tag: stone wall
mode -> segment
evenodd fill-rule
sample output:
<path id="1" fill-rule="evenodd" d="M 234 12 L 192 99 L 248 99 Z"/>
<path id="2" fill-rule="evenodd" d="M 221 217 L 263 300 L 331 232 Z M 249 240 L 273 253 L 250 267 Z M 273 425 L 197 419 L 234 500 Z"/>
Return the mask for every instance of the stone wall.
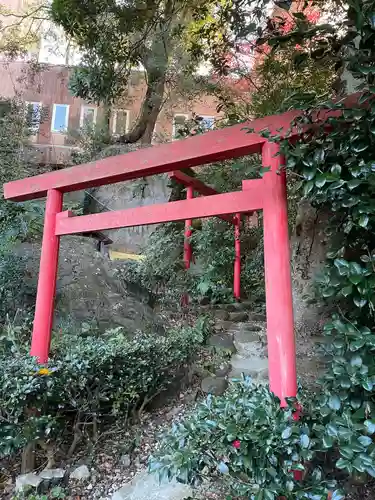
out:
<path id="1" fill-rule="evenodd" d="M 61 237 L 60 254 L 56 295 L 55 318 L 55 327 L 58 328 L 63 325 L 73 328 L 80 328 L 82 322 L 91 323 L 102 331 L 106 329 L 121 326 L 130 333 L 151 328 L 157 331 L 162 331 L 150 302 L 150 298 L 146 290 L 123 280 L 118 272 L 127 263 L 119 262 L 111 262 L 97 250 L 95 241 L 89 238 L 70 236 Z M 28 274 L 32 284 L 36 285 L 38 276 L 40 249 L 40 243 L 24 243 L 16 250 L 27 257 Z"/>
<path id="2" fill-rule="evenodd" d="M 323 266 L 327 249 L 328 239 L 324 232 L 329 215 L 318 211 L 310 205 L 309 201 L 303 201 L 299 204 L 294 233 L 291 238 L 292 256 L 291 260 L 294 315 L 297 335 L 312 335 L 320 333 L 324 319 L 329 311 L 313 302 L 314 291 L 313 289 L 315 276 L 319 273 Z"/>

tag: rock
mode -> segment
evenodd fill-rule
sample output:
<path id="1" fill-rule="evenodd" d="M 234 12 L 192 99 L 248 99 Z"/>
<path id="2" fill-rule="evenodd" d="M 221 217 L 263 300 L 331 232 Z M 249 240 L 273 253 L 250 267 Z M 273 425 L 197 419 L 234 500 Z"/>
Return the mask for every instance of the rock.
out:
<path id="1" fill-rule="evenodd" d="M 245 328 L 240 328 L 234 335 L 234 337 L 233 341 L 236 345 L 236 341 L 238 343 L 249 343 L 260 342 L 260 337 L 259 332 L 258 334 L 256 330 L 249 330 Z"/>
<path id="2" fill-rule="evenodd" d="M 70 479 L 81 481 L 87 480 L 90 476 L 90 472 L 87 466 L 86 465 L 82 465 L 73 470 L 70 474 Z"/>
<path id="3" fill-rule="evenodd" d="M 222 330 L 224 331 L 228 331 L 234 328 L 235 324 L 231 321 L 225 320 L 218 320 L 217 322 L 216 320 L 214 327 L 216 331 Z"/>
<path id="4" fill-rule="evenodd" d="M 230 364 L 228 363 L 222 363 L 215 371 L 215 376 L 218 377 L 225 377 L 229 372 L 231 368 Z"/>
<path id="5" fill-rule="evenodd" d="M 130 483 L 128 483 L 113 494 L 112 500 L 183 500 L 193 495 L 190 487 L 175 481 L 159 483 L 158 477 L 155 475 L 150 475 L 143 471 L 137 474 Z"/>
<path id="6" fill-rule="evenodd" d="M 209 394 L 218 395 L 222 395 L 225 391 L 227 389 L 228 383 L 225 377 L 207 377 L 202 380 L 201 384 L 201 388 L 204 393 Z"/>
<path id="7" fill-rule="evenodd" d="M 235 334 L 234 339 L 234 344 L 239 355 L 245 358 L 252 358 L 256 357 L 261 358 L 265 357 L 265 348 L 260 340 L 260 336 L 257 333 L 245 330 L 241 330 Z"/>
<path id="8" fill-rule="evenodd" d="M 247 312 L 241 311 L 237 311 L 239 312 L 231 312 L 229 315 L 229 320 L 233 322 L 244 322 L 248 320 L 248 316 Z"/>
<path id="9" fill-rule="evenodd" d="M 238 326 L 239 324 L 241 330 L 246 331 L 255 332 L 259 332 L 266 331 L 266 327 L 264 324 L 257 322 L 259 323 L 249 322 L 250 321 L 243 323 L 238 323 Z"/>
<path id="10" fill-rule="evenodd" d="M 37 489 L 42 482 L 42 478 L 41 478 L 35 473 L 27 473 L 29 474 L 24 474 L 17 477 L 16 479 L 15 490 L 21 492 L 24 490 L 26 490 L 31 487 Z"/>
<path id="11" fill-rule="evenodd" d="M 39 477 L 47 481 L 61 480 L 61 482 L 64 478 L 66 473 L 64 469 L 60 468 L 56 468 L 58 469 L 45 469 L 41 472 L 39 473 Z"/>
<path id="12" fill-rule="evenodd" d="M 111 210 L 117 210 L 161 203 L 165 203 L 171 200 L 171 197 L 179 192 L 183 186 L 178 186 L 172 191 L 172 187 L 168 176 L 161 175 L 147 177 L 142 180 L 142 188 L 138 179 L 101 186 L 90 190 L 91 195 L 88 200 L 88 204 L 87 211 L 91 213 L 103 212 L 103 207 L 107 207 Z M 104 232 L 115 242 L 118 247 L 137 252 L 141 251 L 148 243 L 150 235 L 154 232 L 158 225 L 145 225 L 116 229 L 118 230 L 109 229 Z M 108 147 L 101 151 L 94 159 L 97 159 L 129 152 L 134 151 L 147 146 L 138 144 L 114 145 Z"/>
<path id="13" fill-rule="evenodd" d="M 214 311 L 214 315 L 216 319 L 224 320 L 228 320 L 229 318 L 229 312 L 225 310 L 219 309 L 218 309 Z"/>
<path id="14" fill-rule="evenodd" d="M 154 312 L 149 292 L 140 285 L 124 280 L 123 277 L 129 265 L 127 261 L 110 261 L 107 257 L 96 250 L 95 242 L 88 238 L 71 236 L 61 239 L 58 278 L 56 289 L 56 305 L 55 322 L 56 328 L 69 317 L 71 328 L 77 327 L 81 328 L 82 322 L 91 323 L 101 331 L 120 326 L 129 334 L 144 330 L 153 324 L 154 331 L 162 331 L 162 321 Z M 27 270 L 30 274 L 30 285 L 36 285 L 40 248 L 39 242 L 27 242 L 17 245 L 17 254 L 24 256 L 27 263 Z"/>
<path id="15" fill-rule="evenodd" d="M 256 380 L 266 380 L 267 375 L 268 371 L 268 362 L 267 358 L 261 358 L 257 357 L 249 358 L 242 357 L 238 355 L 232 356 L 231 363 L 232 369 L 229 376 L 232 378 L 236 378 L 240 377 L 242 373 L 250 376 Z"/>
<path id="16" fill-rule="evenodd" d="M 211 336 L 208 341 L 208 345 L 215 347 L 215 348 L 227 350 L 231 352 L 231 353 L 235 353 L 236 351 L 235 345 L 234 345 L 232 336 L 224 333 L 219 333 Z"/>
<path id="17" fill-rule="evenodd" d="M 264 313 L 254 313 L 249 316 L 249 318 L 250 320 L 263 323 L 266 323 L 266 314 Z M 264 326 L 266 326 L 265 324 Z"/>
<path id="18" fill-rule="evenodd" d="M 123 454 L 120 459 L 120 463 L 125 467 L 129 467 L 131 464 L 131 459 L 129 455 L 127 454 Z"/>
<path id="19" fill-rule="evenodd" d="M 238 309 L 237 308 L 235 303 L 230 303 L 232 304 L 220 304 L 216 307 L 221 307 L 219 308 L 224 309 L 228 312 L 234 312 Z"/>
<path id="20" fill-rule="evenodd" d="M 235 309 L 232 311 L 246 311 L 250 310 L 253 306 L 253 304 L 249 302 L 243 301 L 242 302 L 238 302 L 234 303 Z"/>
<path id="21" fill-rule="evenodd" d="M 39 478 L 43 479 L 41 487 L 44 493 L 51 488 L 60 485 L 65 482 L 66 475 L 66 471 L 60 467 L 55 469 L 45 469 L 39 473 Z"/>
<path id="22" fill-rule="evenodd" d="M 194 389 L 192 390 L 186 394 L 185 398 L 185 402 L 188 403 L 192 403 L 196 401 L 198 393 L 198 389 Z"/>

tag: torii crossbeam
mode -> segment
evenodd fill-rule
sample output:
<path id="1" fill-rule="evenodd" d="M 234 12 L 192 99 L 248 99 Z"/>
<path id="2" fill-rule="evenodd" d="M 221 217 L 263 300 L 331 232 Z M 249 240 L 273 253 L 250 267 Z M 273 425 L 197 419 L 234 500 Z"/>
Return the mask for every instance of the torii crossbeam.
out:
<path id="1" fill-rule="evenodd" d="M 267 128 L 272 133 L 280 135 L 281 129 L 288 130 L 292 119 L 296 117 L 297 112 L 289 112 L 282 115 L 265 118 L 166 144 L 160 145 L 70 168 L 8 183 L 4 187 L 5 198 L 18 202 L 47 196 L 37 295 L 31 349 L 31 355 L 37 357 L 40 363 L 48 362 L 53 317 L 60 237 L 64 235 L 198 218 L 247 213 L 263 209 L 268 353 L 270 389 L 283 401 L 288 397 L 295 397 L 297 392 L 295 346 L 292 299 L 285 171 L 282 170 L 283 159 L 276 144 L 267 140 L 260 132 Z M 78 216 L 62 211 L 64 193 L 172 171 L 261 152 L 263 165 L 271 168 L 262 179 L 243 181 L 242 191 L 211 195 L 167 203 L 95 214 Z M 246 133 L 243 128 L 254 129 L 253 133 Z M 299 134 L 296 130 L 291 137 Z"/>

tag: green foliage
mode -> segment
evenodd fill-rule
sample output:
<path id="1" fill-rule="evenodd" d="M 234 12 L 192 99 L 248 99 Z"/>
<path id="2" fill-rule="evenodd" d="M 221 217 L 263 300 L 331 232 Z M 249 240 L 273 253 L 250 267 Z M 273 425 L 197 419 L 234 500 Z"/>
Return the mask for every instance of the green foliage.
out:
<path id="1" fill-rule="evenodd" d="M 2 338 L 2 345 L 9 347 L 0 354 L 1 373 L 0 378 L 0 456 L 9 456 L 32 441 L 41 440 L 53 442 L 61 432 L 75 423 L 76 427 L 88 425 L 97 419 L 114 417 L 133 418 L 158 394 L 169 386 L 196 352 L 206 333 L 206 323 L 200 320 L 196 327 L 169 331 L 164 337 L 153 334 L 140 334 L 131 339 L 119 328 L 99 336 L 68 334 L 54 340 L 49 367 L 40 367 L 25 351 L 24 343 L 18 344 L 20 337 L 12 332 L 7 339 Z"/>
<path id="2" fill-rule="evenodd" d="M 41 204 L 35 202 L 15 203 L 0 200 L 0 233 L 2 239 L 0 243 L 0 325 L 4 323 L 7 315 L 13 316 L 18 309 L 28 296 L 32 296 L 35 292 L 34 286 L 30 284 L 29 276 L 27 276 L 26 259 L 18 245 L 22 242 L 27 241 L 31 241 L 40 236 L 42 231 L 43 216 L 43 212 Z"/>
<path id="3" fill-rule="evenodd" d="M 223 221 L 214 219 L 208 220 L 196 221 L 196 227 L 193 226 L 191 241 L 195 261 L 190 270 L 186 271 L 183 260 L 184 228 L 181 224 L 171 223 L 160 226 L 149 238 L 147 246 L 144 251 L 144 259 L 138 263 L 131 264 L 122 270 L 122 278 L 129 282 L 140 284 L 160 300 L 175 305 L 186 291 L 193 301 L 199 301 L 204 298 L 208 298 L 212 303 L 224 302 L 233 300 L 234 235 L 233 226 Z M 264 285 L 262 231 L 260 227 L 250 227 L 243 225 L 241 237 L 243 268 L 243 294 L 261 303 L 264 298 Z"/>
<path id="4" fill-rule="evenodd" d="M 55 486 L 46 494 L 40 494 L 29 492 L 22 492 L 13 497 L 13 500 L 50 500 L 54 499 L 57 500 L 61 500 L 67 498 L 67 494 L 65 489 L 59 486 Z"/>
<path id="5" fill-rule="evenodd" d="M 69 83 L 69 89 L 72 94 L 81 98 L 90 103 L 100 104 L 103 102 L 107 104 L 115 103 L 117 98 L 124 93 L 124 85 L 127 80 L 127 71 L 115 64 L 107 63 L 99 64 L 92 61 L 91 57 L 85 57 L 81 62 L 81 67 L 74 67 Z"/>
<path id="6" fill-rule="evenodd" d="M 7 314 L 13 316 L 23 299 L 34 292 L 26 277 L 26 264 L 25 259 L 21 252 L 15 252 L 15 243 L 32 240 L 41 234 L 43 211 L 41 206 L 38 202 L 15 203 L 8 202 L 0 198 L 0 233 L 1 237 L 0 246 L 0 326 L 5 322 Z M 1 191 L 3 183 L 33 173 L 34 167 L 27 162 L 32 160 L 32 155 L 28 153 L 30 130 L 30 122 L 25 118 L 26 114 L 25 105 L 16 98 L 12 100 L 0 100 L 0 181 Z"/>
<path id="7" fill-rule="evenodd" d="M 288 45 L 267 55 L 257 69 L 257 79 L 262 82 L 257 91 L 253 93 L 247 112 L 253 117 L 261 117 L 274 114 L 299 107 L 304 108 L 316 104 L 324 96 L 329 97 L 333 92 L 332 85 L 335 78 L 334 61 L 325 61 L 325 64 L 318 65 L 309 52 L 304 52 L 302 47 L 298 48 Z"/>
<path id="8" fill-rule="evenodd" d="M 0 325 L 4 322 L 7 315 L 14 313 L 28 292 L 32 293 L 33 290 L 25 286 L 26 270 L 26 264 L 25 259 L 21 256 L 15 255 L 12 249 L 6 248 L 2 245 L 0 247 Z"/>
<path id="9" fill-rule="evenodd" d="M 191 291 L 193 298 L 209 297 L 213 303 L 233 300 L 233 279 L 234 253 L 234 227 L 225 222 L 213 219 L 213 220 L 202 221 L 202 228 L 193 232 L 191 240 L 196 260 L 199 264 L 199 269 L 193 280 Z M 242 289 L 244 296 L 261 301 L 264 296 L 264 284 L 262 238 L 262 231 L 260 227 L 249 227 L 243 224 L 241 234 L 242 262 Z"/>
<path id="10" fill-rule="evenodd" d="M 51 16 L 54 22 L 63 28 L 65 32 L 83 52 L 82 66 L 74 69 L 70 83 L 70 88 L 74 95 L 95 103 L 103 103 L 108 106 L 118 103 L 127 94 L 128 86 L 132 72 L 141 67 L 144 72 L 146 91 L 137 122 L 129 133 L 121 135 L 116 141 L 124 143 L 134 143 L 143 138 L 143 142 L 151 142 L 153 129 L 158 115 L 163 104 L 166 90 L 173 91 L 176 87 L 186 89 L 186 81 L 194 80 L 197 64 L 193 69 L 191 53 L 186 42 L 190 26 L 196 24 L 200 18 L 206 19 L 214 11 L 216 2 L 206 2 L 204 6 L 195 0 L 179 2 L 160 2 L 153 0 L 145 2 L 137 0 L 131 2 L 99 1 L 85 3 L 75 0 L 53 0 L 51 7 Z"/>
<path id="11" fill-rule="evenodd" d="M 99 122 L 92 126 L 85 124 L 80 130 L 69 130 L 69 139 L 72 144 L 77 148 L 72 151 L 72 163 L 78 165 L 86 163 L 94 160 L 113 143 L 113 139 L 109 132 L 108 123 Z"/>
<path id="12" fill-rule="evenodd" d="M 8 243 L 18 241 L 30 241 L 41 234 L 43 226 L 43 211 L 41 203 L 35 202 L 13 203 L 0 200 L 0 230 L 3 241 L 7 241 Z"/>
<path id="13" fill-rule="evenodd" d="M 264 386 L 254 386 L 249 378 L 233 381 L 225 396 L 215 397 L 209 396 L 206 401 L 199 403 L 192 413 L 182 421 L 173 425 L 172 431 L 165 435 L 157 452 L 150 460 L 150 470 L 158 473 L 160 478 L 176 477 L 181 482 L 197 485 L 208 476 L 219 478 L 226 484 L 232 495 L 258 500 L 265 499 L 274 500 L 282 496 L 288 499 L 326 499 L 328 490 L 335 488 L 335 481 L 328 481 L 316 459 L 320 443 L 316 433 L 316 422 L 306 406 L 303 421 L 297 421 L 294 401 L 289 401 L 289 408 L 280 408 L 280 401 Z M 292 473 L 297 470 L 305 470 L 304 481 L 297 481 Z M 333 498 L 340 499 L 345 497 L 336 489 Z M 309 467 L 303 467 L 302 462 L 309 463 Z"/>
<path id="14" fill-rule="evenodd" d="M 30 175 L 30 163 L 33 158 L 31 153 L 28 149 L 30 134 L 31 136 L 30 123 L 26 118 L 26 111 L 24 103 L 17 96 L 12 100 L 0 98 L 0 128 L 1 132 L 0 143 L 0 179 L 1 193 L 3 183 L 23 177 L 28 174 Z"/>
<path id="15" fill-rule="evenodd" d="M 150 235 L 147 245 L 144 250 L 144 259 L 138 263 L 130 264 L 123 272 L 123 278 L 128 281 L 135 283 L 139 283 L 152 293 L 160 297 L 164 296 L 166 300 L 176 301 L 176 295 L 181 294 L 188 278 L 183 271 L 184 267 L 183 265 L 182 256 L 184 237 L 184 230 L 182 225 L 177 223 L 169 223 L 161 226 L 154 232 Z"/>

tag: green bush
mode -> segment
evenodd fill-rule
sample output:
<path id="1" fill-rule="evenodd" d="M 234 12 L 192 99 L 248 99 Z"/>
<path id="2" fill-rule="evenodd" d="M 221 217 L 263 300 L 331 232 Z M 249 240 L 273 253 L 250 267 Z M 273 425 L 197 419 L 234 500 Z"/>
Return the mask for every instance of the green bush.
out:
<path id="1" fill-rule="evenodd" d="M 38 440 L 53 442 L 62 430 L 74 426 L 76 431 L 81 424 L 96 426 L 101 417 L 120 415 L 124 418 L 133 418 L 158 394 L 167 388 L 194 354 L 204 339 L 206 323 L 201 320 L 196 327 L 170 331 L 164 336 L 141 334 L 129 339 L 119 328 L 97 338 L 91 336 L 67 335 L 58 340 L 53 348 L 49 366 L 41 368 L 29 355 L 10 348 L 0 355 L 0 437 L 0 457 L 8 456 L 29 443 Z"/>
<path id="2" fill-rule="evenodd" d="M 216 219 L 202 221 L 197 228 L 193 228 L 191 240 L 195 262 L 198 266 L 192 266 L 191 270 L 186 272 L 183 260 L 183 254 L 184 230 L 182 224 L 166 224 L 157 229 L 150 237 L 144 253 L 145 259 L 138 263 L 128 265 L 119 271 L 123 279 L 134 284 L 140 284 L 155 296 L 164 301 L 175 304 L 177 298 L 188 292 L 193 301 L 199 301 L 205 296 L 213 303 L 233 300 L 234 246 L 234 230 L 232 225 Z M 263 244 L 261 227 L 243 227 L 241 232 L 242 264 L 241 282 L 244 295 L 260 302 L 264 302 Z"/>
<path id="3" fill-rule="evenodd" d="M 334 489 L 333 499 L 338 500 L 344 498 L 340 490 L 335 490 L 337 483 L 324 477 L 324 471 L 318 460 L 322 445 L 319 435 L 322 416 L 318 413 L 319 421 L 315 418 L 314 408 L 310 406 L 306 397 L 300 396 L 305 403 L 303 417 L 298 421 L 299 413 L 294 401 L 289 401 L 289 408 L 280 408 L 280 401 L 264 386 L 254 386 L 249 378 L 234 381 L 224 396 L 215 397 L 209 396 L 204 402 L 200 403 L 190 415 L 181 422 L 174 424 L 172 430 L 165 435 L 157 452 L 150 460 L 150 470 L 157 473 L 160 478 L 176 477 L 179 481 L 196 485 L 208 477 L 222 480 L 233 495 L 256 500 L 297 499 L 326 500 L 328 491 Z M 304 470 L 304 481 L 295 480 L 293 471 Z"/>

